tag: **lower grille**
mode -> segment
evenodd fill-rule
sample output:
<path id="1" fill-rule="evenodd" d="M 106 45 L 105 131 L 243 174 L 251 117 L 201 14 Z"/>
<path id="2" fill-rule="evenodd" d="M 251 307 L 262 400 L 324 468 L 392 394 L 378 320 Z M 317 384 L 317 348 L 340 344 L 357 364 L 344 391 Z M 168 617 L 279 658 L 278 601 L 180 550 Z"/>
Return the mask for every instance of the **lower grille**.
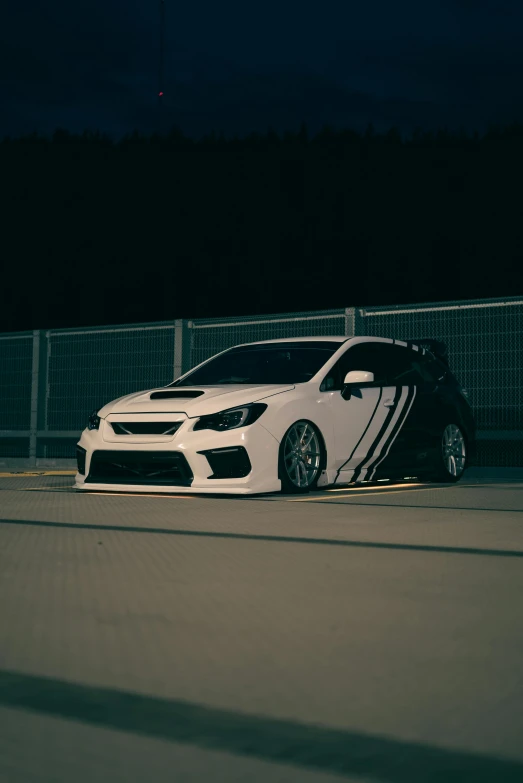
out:
<path id="1" fill-rule="evenodd" d="M 179 452 L 150 452 L 106 451 L 94 451 L 91 459 L 90 470 L 86 482 L 93 483 L 106 483 L 166 486 L 191 486 L 193 479 L 193 474 L 184 455 Z"/>

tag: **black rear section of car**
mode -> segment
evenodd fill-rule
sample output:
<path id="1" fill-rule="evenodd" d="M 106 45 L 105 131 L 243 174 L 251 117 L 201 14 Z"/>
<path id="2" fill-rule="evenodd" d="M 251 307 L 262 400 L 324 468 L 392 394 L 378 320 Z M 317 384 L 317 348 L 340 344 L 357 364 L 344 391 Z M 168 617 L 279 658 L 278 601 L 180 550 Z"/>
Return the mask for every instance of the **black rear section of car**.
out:
<path id="1" fill-rule="evenodd" d="M 475 458 L 476 446 L 475 440 L 476 428 L 472 411 L 461 385 L 450 370 L 446 345 L 438 340 L 410 340 L 406 342 L 384 341 L 368 339 L 351 346 L 327 373 L 320 386 L 320 391 L 332 392 L 339 390 L 345 395 L 344 380 L 347 373 L 354 370 L 371 371 L 374 377 L 369 383 L 359 386 L 365 391 L 364 386 L 378 387 L 396 400 L 398 414 L 390 419 L 390 428 L 383 444 L 376 444 L 384 456 L 378 463 L 372 479 L 408 476 L 432 475 L 434 465 L 440 465 L 443 433 L 450 424 L 459 427 L 466 441 L 467 465 L 472 464 Z M 404 409 L 400 403 L 402 387 L 406 394 Z"/>

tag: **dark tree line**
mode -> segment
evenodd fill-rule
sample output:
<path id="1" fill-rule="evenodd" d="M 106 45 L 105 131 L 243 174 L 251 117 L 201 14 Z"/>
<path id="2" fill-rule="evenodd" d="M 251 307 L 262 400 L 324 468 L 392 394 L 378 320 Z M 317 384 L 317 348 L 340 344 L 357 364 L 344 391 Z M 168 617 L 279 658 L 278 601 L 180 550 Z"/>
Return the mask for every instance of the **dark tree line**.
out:
<path id="1" fill-rule="evenodd" d="M 95 132 L 76 136 L 58 130 L 50 140 L 36 136 L 4 140 L 0 145 L 2 300 L 1 330 L 308 310 L 335 307 L 512 295 L 522 293 L 523 231 L 521 191 L 523 179 L 523 127 L 515 125 L 477 135 L 419 132 L 404 140 L 395 129 L 385 133 L 324 130 L 310 139 L 307 132 L 257 135 L 230 140 L 212 134 L 196 142 L 175 129 L 168 135 L 147 137 L 133 133 L 116 142 Z"/>

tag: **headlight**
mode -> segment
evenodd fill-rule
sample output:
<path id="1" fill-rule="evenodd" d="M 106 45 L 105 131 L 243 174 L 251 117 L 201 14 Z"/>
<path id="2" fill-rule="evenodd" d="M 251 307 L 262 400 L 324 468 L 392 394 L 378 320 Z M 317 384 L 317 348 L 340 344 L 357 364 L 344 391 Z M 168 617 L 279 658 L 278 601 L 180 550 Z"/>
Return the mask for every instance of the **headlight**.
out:
<path id="1" fill-rule="evenodd" d="M 261 403 L 256 403 L 228 410 L 214 414 L 200 417 L 193 429 L 198 430 L 210 429 L 220 431 L 233 429 L 250 425 L 258 419 L 266 409 L 268 405 Z"/>
<path id="2" fill-rule="evenodd" d="M 96 409 L 89 415 L 88 419 L 87 428 L 90 430 L 98 430 L 100 425 L 100 418 Z"/>

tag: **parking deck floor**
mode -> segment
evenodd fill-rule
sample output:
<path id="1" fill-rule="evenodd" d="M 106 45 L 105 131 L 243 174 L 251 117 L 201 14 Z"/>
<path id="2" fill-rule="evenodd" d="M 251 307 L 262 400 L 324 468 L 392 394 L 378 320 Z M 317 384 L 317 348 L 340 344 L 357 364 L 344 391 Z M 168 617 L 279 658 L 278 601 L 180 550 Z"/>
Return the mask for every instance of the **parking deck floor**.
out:
<path id="1" fill-rule="evenodd" d="M 466 480 L 454 486 L 420 484 L 338 488 L 300 497 L 276 495 L 256 498 L 78 493 L 71 488 L 73 475 L 0 475 L 0 781 L 251 781 L 460 781 L 523 780 L 523 482 Z"/>

